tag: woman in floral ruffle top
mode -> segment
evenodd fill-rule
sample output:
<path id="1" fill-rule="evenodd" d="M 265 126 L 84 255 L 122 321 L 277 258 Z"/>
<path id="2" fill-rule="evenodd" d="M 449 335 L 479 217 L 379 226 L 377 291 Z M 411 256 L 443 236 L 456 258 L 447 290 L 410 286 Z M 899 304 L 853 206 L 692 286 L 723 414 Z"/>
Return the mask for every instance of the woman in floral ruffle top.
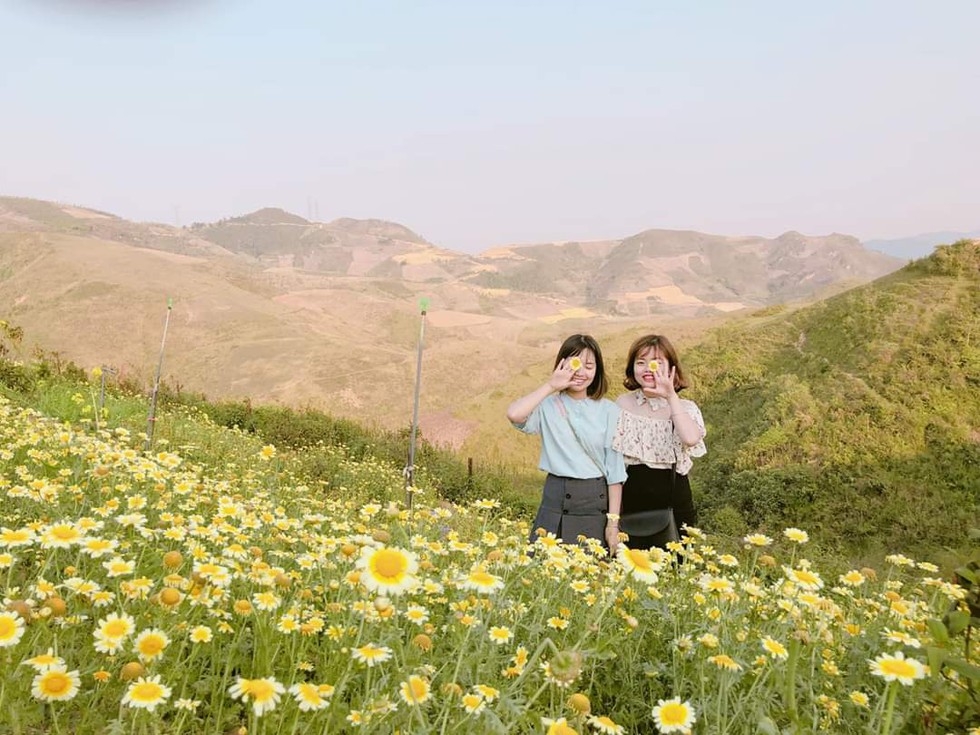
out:
<path id="1" fill-rule="evenodd" d="M 705 427 L 701 411 L 694 402 L 677 396 L 688 385 L 674 347 L 665 336 L 650 334 L 639 338 L 631 346 L 626 366 L 624 386 L 632 392 L 619 396 L 616 402 L 622 408 L 612 446 L 623 453 L 627 467 L 627 478 L 622 491 L 621 515 L 625 517 L 637 511 L 672 507 L 678 527 L 696 524 L 697 517 L 688 477 L 694 458 L 706 454 L 704 441 Z M 651 537 L 630 536 L 629 548 L 651 548 Z"/>

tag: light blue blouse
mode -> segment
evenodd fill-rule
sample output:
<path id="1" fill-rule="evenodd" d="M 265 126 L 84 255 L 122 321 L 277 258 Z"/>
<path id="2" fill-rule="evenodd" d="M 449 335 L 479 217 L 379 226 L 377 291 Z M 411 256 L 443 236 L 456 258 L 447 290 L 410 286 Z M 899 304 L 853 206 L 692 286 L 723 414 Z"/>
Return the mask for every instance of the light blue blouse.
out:
<path id="1" fill-rule="evenodd" d="M 627 478 L 623 454 L 611 448 L 621 408 L 608 399 L 591 399 L 575 400 L 559 392 L 548 397 L 534 409 L 524 423 L 513 425 L 526 434 L 541 434 L 542 444 L 539 468 L 554 475 L 582 479 L 605 476 L 608 484 L 623 483 Z"/>

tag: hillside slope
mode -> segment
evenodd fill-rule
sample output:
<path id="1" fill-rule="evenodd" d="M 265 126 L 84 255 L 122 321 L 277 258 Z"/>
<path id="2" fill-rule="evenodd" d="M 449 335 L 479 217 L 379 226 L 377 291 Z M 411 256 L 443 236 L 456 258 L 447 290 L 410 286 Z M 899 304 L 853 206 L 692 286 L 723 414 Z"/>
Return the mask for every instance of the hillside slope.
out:
<path id="1" fill-rule="evenodd" d="M 787 523 L 822 529 L 828 536 L 846 535 L 850 545 L 889 529 L 896 546 L 959 545 L 971 524 L 976 524 L 980 486 L 980 242 L 962 240 L 877 281 L 788 314 L 775 308 L 766 322 L 749 326 L 727 325 L 712 332 L 688 357 L 696 388 L 691 395 L 700 402 L 710 428 L 709 454 L 697 464 L 695 475 L 706 517 L 736 533 L 747 525 L 778 528 Z"/>

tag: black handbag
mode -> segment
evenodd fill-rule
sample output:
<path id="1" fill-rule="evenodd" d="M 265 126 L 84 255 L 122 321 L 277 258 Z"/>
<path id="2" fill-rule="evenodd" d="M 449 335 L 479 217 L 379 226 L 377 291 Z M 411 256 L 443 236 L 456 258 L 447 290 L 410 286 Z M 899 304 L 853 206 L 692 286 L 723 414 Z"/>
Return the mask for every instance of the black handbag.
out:
<path id="1" fill-rule="evenodd" d="M 652 546 L 665 547 L 667 543 L 679 541 L 680 537 L 672 506 L 674 489 L 676 482 L 676 463 L 671 468 L 671 481 L 670 504 L 667 508 L 643 510 L 622 515 L 619 522 L 620 530 L 632 537 L 642 537 Z"/>

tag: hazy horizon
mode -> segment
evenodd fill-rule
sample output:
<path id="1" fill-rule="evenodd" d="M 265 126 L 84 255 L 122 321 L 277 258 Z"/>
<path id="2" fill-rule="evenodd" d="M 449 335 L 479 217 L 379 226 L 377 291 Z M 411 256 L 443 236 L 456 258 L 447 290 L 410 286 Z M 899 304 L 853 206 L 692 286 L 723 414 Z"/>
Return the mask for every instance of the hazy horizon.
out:
<path id="1" fill-rule="evenodd" d="M 469 253 L 512 243 L 617 239 L 651 228 L 772 237 L 792 229 L 812 236 L 839 232 L 867 240 L 901 238 L 936 231 L 974 231 L 980 226 L 980 95 L 980 50 L 972 37 L 980 22 L 980 5 L 953 1 L 929 8 L 913 2 L 832 3 L 810 9 L 771 2 L 691 7 L 656 2 L 489 4 L 367 2 L 348 7 L 302 1 L 285 7 L 264 0 L 154 3 L 9 0 L 0 6 L 3 29 L 0 135 L 4 145 L 0 193 L 68 202 L 136 220 L 188 225 L 275 206 L 320 222 L 345 217 L 385 219 L 403 224 L 439 246 Z"/>

